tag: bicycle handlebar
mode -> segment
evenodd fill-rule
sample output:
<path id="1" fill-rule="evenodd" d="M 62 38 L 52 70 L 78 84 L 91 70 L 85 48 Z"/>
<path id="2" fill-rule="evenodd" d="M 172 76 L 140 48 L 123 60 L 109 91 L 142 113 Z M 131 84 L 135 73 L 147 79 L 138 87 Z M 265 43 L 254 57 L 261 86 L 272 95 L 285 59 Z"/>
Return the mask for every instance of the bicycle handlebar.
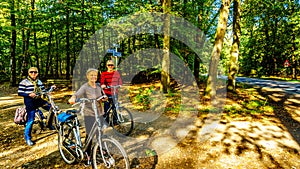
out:
<path id="1" fill-rule="evenodd" d="M 122 85 L 118 85 L 114 86 L 107 86 L 105 87 L 109 89 L 110 88 L 114 88 L 114 89 L 122 87 L 120 86 Z"/>
<path id="2" fill-rule="evenodd" d="M 103 95 L 95 99 L 81 98 L 76 99 L 75 104 L 72 105 L 72 107 L 73 107 L 81 103 L 89 102 L 93 102 L 94 100 L 98 101 L 102 99 L 107 98 L 107 96 L 105 95 Z"/>
<path id="3" fill-rule="evenodd" d="M 55 86 L 51 86 L 49 90 L 45 92 L 38 92 L 37 91 L 36 96 L 39 96 L 50 93 L 55 89 Z"/>

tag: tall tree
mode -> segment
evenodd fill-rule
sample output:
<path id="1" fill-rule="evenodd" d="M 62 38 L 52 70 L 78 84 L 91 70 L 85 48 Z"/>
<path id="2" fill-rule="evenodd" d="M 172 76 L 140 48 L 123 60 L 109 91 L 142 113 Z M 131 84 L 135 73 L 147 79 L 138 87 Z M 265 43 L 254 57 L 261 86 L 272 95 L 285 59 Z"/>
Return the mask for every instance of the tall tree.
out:
<path id="1" fill-rule="evenodd" d="M 34 54 L 36 58 L 36 66 L 39 70 L 40 68 L 39 57 L 38 48 L 36 28 L 35 23 L 36 19 L 34 14 L 35 8 L 35 0 L 31 0 L 31 17 L 30 17 L 31 19 L 32 29 L 33 30 L 34 42 L 35 53 Z M 33 21 L 34 24 L 32 24 Z"/>
<path id="2" fill-rule="evenodd" d="M 209 68 L 209 72 L 207 81 L 207 85 L 205 91 L 205 95 L 209 97 L 212 100 L 216 98 L 216 90 L 217 76 L 217 72 L 220 56 L 222 49 L 223 42 L 227 27 L 227 23 L 229 15 L 230 1 L 231 0 L 222 0 L 222 4 L 220 8 L 220 14 L 218 22 L 217 31 L 216 30 L 215 40 L 211 57 Z"/>
<path id="3" fill-rule="evenodd" d="M 66 21 L 66 32 L 67 30 L 66 35 L 66 68 L 65 66 L 66 72 L 66 79 L 70 79 L 70 19 L 69 21 L 70 10 L 67 2 Z"/>
<path id="4" fill-rule="evenodd" d="M 163 5 L 162 3 L 163 11 L 166 15 L 165 14 L 163 29 L 164 29 L 163 46 L 163 56 L 162 63 L 161 82 L 161 90 L 165 93 L 167 92 L 170 86 L 170 20 L 171 4 L 171 0 L 163 0 Z"/>
<path id="5" fill-rule="evenodd" d="M 235 91 L 236 85 L 236 75 L 238 71 L 238 59 L 239 55 L 240 37 L 241 32 L 240 23 L 240 0 L 234 0 L 233 3 L 234 8 L 233 9 L 233 42 L 230 53 L 230 62 L 228 75 L 228 79 L 227 90 L 231 92 Z"/>
<path id="6" fill-rule="evenodd" d="M 10 53 L 11 53 L 10 57 L 11 63 L 11 73 L 12 71 L 10 82 L 12 87 L 16 85 L 16 52 L 16 23 L 15 8 L 15 4 L 14 0 L 11 0 L 10 3 L 10 9 L 11 27 L 12 27 L 11 40 Z"/>

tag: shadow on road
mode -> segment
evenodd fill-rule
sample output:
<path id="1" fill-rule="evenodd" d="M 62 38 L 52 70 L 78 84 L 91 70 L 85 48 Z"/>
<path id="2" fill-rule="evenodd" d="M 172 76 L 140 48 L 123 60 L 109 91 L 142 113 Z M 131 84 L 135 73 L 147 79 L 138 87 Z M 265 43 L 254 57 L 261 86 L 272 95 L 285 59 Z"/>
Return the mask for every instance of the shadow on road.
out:
<path id="1" fill-rule="evenodd" d="M 289 112 L 295 112 L 295 114 L 298 112 L 296 111 L 300 112 L 300 102 L 299 104 L 300 99 L 300 95 L 295 94 L 291 94 L 281 91 L 268 91 L 268 89 L 262 88 L 257 88 L 258 92 L 263 96 L 267 97 L 270 103 L 274 105 L 275 103 L 277 108 L 279 104 L 280 105 L 284 105 L 284 107 L 278 109 L 274 111 L 274 112 L 276 116 L 288 130 L 291 135 L 292 135 L 294 139 L 298 144 L 300 147 L 300 123 L 299 121 L 295 119 L 295 117 L 300 115 L 295 115 L 294 116 Z M 288 109 L 290 110 L 292 111 L 288 111 Z"/>

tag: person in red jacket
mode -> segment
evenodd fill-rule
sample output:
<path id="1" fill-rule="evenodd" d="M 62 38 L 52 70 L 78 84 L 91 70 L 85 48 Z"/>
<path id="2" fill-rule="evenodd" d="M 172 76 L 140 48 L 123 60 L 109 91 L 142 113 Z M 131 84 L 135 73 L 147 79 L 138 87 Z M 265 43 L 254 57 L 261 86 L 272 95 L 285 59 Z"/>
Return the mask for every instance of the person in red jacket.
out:
<path id="1" fill-rule="evenodd" d="M 115 70 L 114 69 L 114 63 L 112 60 L 108 60 L 106 64 L 107 69 L 108 70 L 101 73 L 100 84 L 103 89 L 104 89 L 104 93 L 108 96 L 108 101 L 106 102 L 104 102 L 104 113 L 103 117 L 105 118 L 108 123 L 109 121 L 109 119 L 107 111 L 112 103 L 113 103 L 112 97 L 113 93 L 113 89 L 112 88 L 108 88 L 108 86 L 111 86 L 122 85 L 122 82 L 123 83 L 119 72 Z M 117 93 L 119 91 L 116 91 L 116 95 Z"/>

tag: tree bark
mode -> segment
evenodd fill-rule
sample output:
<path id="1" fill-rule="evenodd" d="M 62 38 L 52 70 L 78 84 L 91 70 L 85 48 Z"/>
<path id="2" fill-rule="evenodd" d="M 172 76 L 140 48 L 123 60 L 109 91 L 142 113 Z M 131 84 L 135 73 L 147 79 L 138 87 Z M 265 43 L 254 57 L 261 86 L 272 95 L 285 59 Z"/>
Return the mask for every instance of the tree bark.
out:
<path id="1" fill-rule="evenodd" d="M 16 86 L 16 81 L 17 83 L 16 76 L 16 43 L 16 20 L 15 13 L 14 0 L 11 0 L 10 16 L 11 20 L 11 25 L 13 29 L 12 28 L 11 39 L 10 54 L 11 72 L 12 72 L 11 75 L 10 82 L 11 86 Z"/>
<path id="2" fill-rule="evenodd" d="M 232 92 L 234 92 L 236 89 L 236 76 L 238 72 L 238 59 L 239 55 L 240 37 L 241 33 L 240 26 L 240 0 L 234 0 L 233 27 L 233 42 L 230 54 L 230 63 L 228 77 L 227 91 Z"/>
<path id="3" fill-rule="evenodd" d="M 222 4 L 220 10 L 220 16 L 218 21 L 217 32 L 216 30 L 215 40 L 212 53 L 211 58 L 207 83 L 205 94 L 207 96 L 212 100 L 216 98 L 216 92 L 217 74 L 217 70 L 223 43 L 223 42 L 227 27 L 227 23 L 229 14 L 230 0 L 222 0 Z"/>
<path id="4" fill-rule="evenodd" d="M 69 17 L 70 9 L 67 9 L 66 18 L 66 31 L 67 29 L 66 36 L 66 79 L 69 80 L 70 78 L 70 24 Z"/>
<path id="5" fill-rule="evenodd" d="M 163 27 L 164 31 L 163 44 L 163 55 L 162 64 L 161 81 L 161 91 L 165 92 L 166 94 L 170 86 L 170 18 L 169 14 L 171 9 L 171 0 L 164 0 L 162 6 L 163 6 L 163 10 L 166 15 L 164 22 L 164 26 Z"/>
<path id="6" fill-rule="evenodd" d="M 52 65 L 51 51 L 52 47 L 52 35 L 53 37 L 52 32 L 52 28 L 50 28 L 50 32 L 49 36 L 48 47 L 47 57 L 46 64 L 46 70 L 44 74 L 45 74 L 45 77 L 48 77 L 48 73 L 50 69 L 50 65 Z M 51 26 L 53 22 L 53 21 L 52 19 L 51 22 Z M 52 78 L 53 74 L 51 74 L 51 76 Z"/>

